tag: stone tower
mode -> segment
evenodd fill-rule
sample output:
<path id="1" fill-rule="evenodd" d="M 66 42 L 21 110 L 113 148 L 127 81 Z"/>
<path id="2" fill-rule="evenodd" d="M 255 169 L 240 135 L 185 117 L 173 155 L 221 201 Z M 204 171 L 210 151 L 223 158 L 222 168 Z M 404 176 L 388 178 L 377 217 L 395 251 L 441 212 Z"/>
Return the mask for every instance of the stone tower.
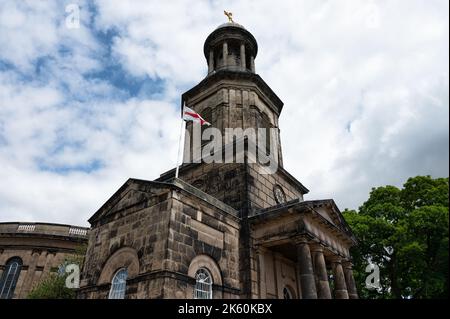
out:
<path id="1" fill-rule="evenodd" d="M 196 158 L 195 151 L 208 149 L 208 140 L 195 142 L 196 129 L 207 135 L 207 130 L 188 123 L 186 131 L 184 162 L 179 171 L 179 178 L 175 178 L 175 169 L 164 173 L 156 181 L 130 179 L 88 220 L 92 225 L 80 292 L 80 298 L 104 298 L 108 297 L 141 298 L 356 298 L 357 294 L 352 274 L 349 249 L 356 241 L 333 200 L 303 200 L 309 190 L 284 169 L 279 135 L 278 120 L 284 104 L 254 69 L 258 46 L 252 34 L 239 24 L 231 22 L 220 26 L 207 37 L 203 49 L 208 68 L 206 76 L 201 82 L 182 95 L 182 104 L 196 111 L 220 133 L 221 148 L 237 149 L 230 162 L 223 160 L 208 162 L 201 158 Z M 270 153 L 277 163 L 275 171 L 257 160 L 251 151 L 254 146 L 260 151 L 259 141 L 270 141 L 264 145 L 264 151 Z M 227 129 L 239 129 L 243 132 L 263 130 L 272 134 L 258 135 L 254 144 L 248 136 L 227 136 Z M 244 139 L 243 161 L 235 161 L 238 157 L 237 144 Z M 335 290 L 331 291 L 328 273 L 333 274 Z"/>
<path id="2" fill-rule="evenodd" d="M 182 95 L 182 103 L 199 113 L 209 122 L 222 133 L 224 147 L 234 142 L 225 140 L 225 128 L 257 129 L 259 128 L 268 129 L 265 136 L 269 136 L 269 128 L 275 128 L 279 133 L 278 120 L 283 107 L 282 101 L 256 72 L 255 61 L 258 51 L 257 41 L 252 34 L 239 24 L 229 22 L 219 26 L 206 39 L 203 50 L 208 66 L 207 76 L 201 82 Z M 274 174 L 261 174 L 259 170 L 264 168 L 256 161 L 252 163 L 215 163 L 209 164 L 203 163 L 191 164 L 187 163 L 180 169 L 180 178 L 231 206 L 238 211 L 242 221 L 240 249 L 242 264 L 239 272 L 245 276 L 250 276 L 249 253 L 249 242 L 243 238 L 248 238 L 249 229 L 245 219 L 260 209 L 269 207 L 296 199 L 303 200 L 303 195 L 308 192 L 307 188 L 289 174 L 283 167 L 281 144 L 277 133 L 277 141 L 278 171 Z M 185 150 L 190 145 L 194 148 L 192 123 L 187 123 L 190 140 L 185 140 Z M 242 279 L 243 291 L 250 291 L 250 280 Z M 166 180 L 174 174 L 170 171 L 168 175 L 162 175 L 160 180 Z M 189 154 L 193 160 L 193 155 Z"/>
<path id="3" fill-rule="evenodd" d="M 303 185 L 284 170 L 279 133 L 278 120 L 284 104 L 268 85 L 255 71 L 255 60 L 258 50 L 258 45 L 252 34 L 239 24 L 230 22 L 221 25 L 207 37 L 203 49 L 208 67 L 207 75 L 201 82 L 182 95 L 182 103 L 196 111 L 221 132 L 224 147 L 235 142 L 226 139 L 226 128 L 240 128 L 244 131 L 250 128 L 257 133 L 259 129 L 267 129 L 266 139 L 270 136 L 269 129 L 276 129 L 275 143 L 278 169 L 274 174 L 260 174 L 263 165 L 259 165 L 257 160 L 245 163 L 192 163 L 195 157 L 192 153 L 195 148 L 193 126 L 191 122 L 187 123 L 188 137 L 185 141 L 185 149 L 189 149 L 191 153 L 185 153 L 184 164 L 180 171 L 180 178 L 216 197 L 241 212 L 242 217 L 253 211 L 275 205 L 280 202 L 303 197 L 308 191 Z M 277 199 L 273 190 L 278 183 L 284 186 Z M 173 170 L 161 175 L 160 180 L 167 180 L 173 177 Z M 204 147 L 207 141 L 202 141 L 200 147 Z M 263 183 L 258 183 L 259 178 Z"/>

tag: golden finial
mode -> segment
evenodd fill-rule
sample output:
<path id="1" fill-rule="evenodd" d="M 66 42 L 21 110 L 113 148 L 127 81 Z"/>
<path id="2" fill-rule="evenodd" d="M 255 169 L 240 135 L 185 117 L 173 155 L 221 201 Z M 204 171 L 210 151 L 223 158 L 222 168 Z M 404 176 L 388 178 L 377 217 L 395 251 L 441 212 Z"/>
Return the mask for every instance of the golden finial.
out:
<path id="1" fill-rule="evenodd" d="M 230 12 L 228 12 L 224 10 L 224 14 L 227 16 L 230 23 L 234 23 L 232 16 L 232 13 Z"/>

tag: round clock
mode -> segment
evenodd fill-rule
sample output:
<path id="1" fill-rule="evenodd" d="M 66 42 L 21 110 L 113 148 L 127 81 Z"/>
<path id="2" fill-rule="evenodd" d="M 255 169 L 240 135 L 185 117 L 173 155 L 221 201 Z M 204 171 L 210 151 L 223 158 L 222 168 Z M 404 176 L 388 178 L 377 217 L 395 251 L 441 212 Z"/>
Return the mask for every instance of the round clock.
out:
<path id="1" fill-rule="evenodd" d="M 286 202 L 286 198 L 285 194 L 283 190 L 280 185 L 275 185 L 273 190 L 274 194 L 275 200 L 277 203 L 277 204 L 281 204 Z"/>

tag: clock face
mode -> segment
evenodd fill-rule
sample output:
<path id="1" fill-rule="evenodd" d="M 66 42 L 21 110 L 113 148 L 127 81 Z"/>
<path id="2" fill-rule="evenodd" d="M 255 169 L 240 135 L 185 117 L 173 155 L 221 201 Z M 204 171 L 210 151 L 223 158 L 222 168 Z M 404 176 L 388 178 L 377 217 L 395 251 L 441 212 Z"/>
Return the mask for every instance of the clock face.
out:
<path id="1" fill-rule="evenodd" d="M 284 192 L 282 188 L 278 185 L 276 185 L 273 190 L 274 192 L 274 196 L 277 203 L 277 204 L 281 204 L 286 202 L 286 197 Z"/>

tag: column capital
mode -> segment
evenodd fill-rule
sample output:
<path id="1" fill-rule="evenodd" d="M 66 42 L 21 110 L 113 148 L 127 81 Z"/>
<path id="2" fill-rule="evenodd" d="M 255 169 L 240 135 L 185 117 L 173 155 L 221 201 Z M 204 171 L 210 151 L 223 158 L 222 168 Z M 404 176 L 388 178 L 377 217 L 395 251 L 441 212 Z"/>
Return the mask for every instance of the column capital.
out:
<path id="1" fill-rule="evenodd" d="M 292 239 L 292 241 L 295 245 L 308 244 L 310 243 L 310 241 L 306 236 L 302 235 L 301 236 L 297 236 Z"/>
<path id="2" fill-rule="evenodd" d="M 322 252 L 323 254 L 324 249 L 323 245 L 319 243 L 311 243 L 310 246 L 311 252 Z"/>
<path id="3" fill-rule="evenodd" d="M 331 263 L 336 263 L 341 264 L 342 262 L 342 257 L 337 255 L 331 255 L 329 259 Z"/>
<path id="4" fill-rule="evenodd" d="M 351 260 L 346 259 L 342 261 L 342 264 L 344 268 L 349 269 L 353 269 L 353 264 Z"/>
<path id="5" fill-rule="evenodd" d="M 267 251 L 268 249 L 261 244 L 257 244 L 254 246 L 257 253 L 263 253 Z"/>

